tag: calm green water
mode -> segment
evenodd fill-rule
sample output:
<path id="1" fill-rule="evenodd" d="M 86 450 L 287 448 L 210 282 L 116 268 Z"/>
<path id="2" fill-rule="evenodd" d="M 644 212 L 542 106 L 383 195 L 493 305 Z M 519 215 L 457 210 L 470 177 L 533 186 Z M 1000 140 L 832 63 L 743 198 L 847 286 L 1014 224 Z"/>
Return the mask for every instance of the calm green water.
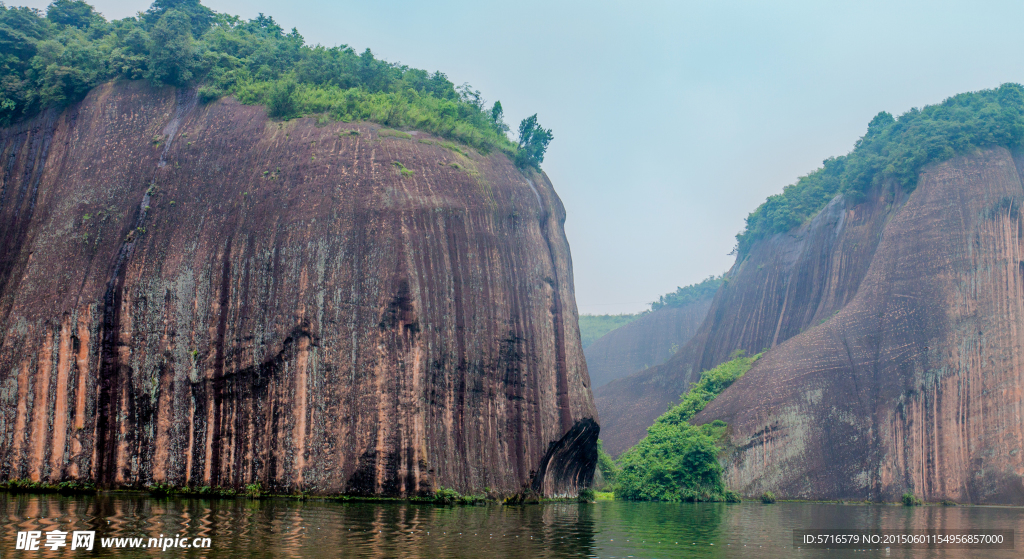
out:
<path id="1" fill-rule="evenodd" d="M 588 505 L 557 503 L 517 507 L 486 506 L 442 507 L 403 504 L 178 499 L 120 496 L 72 497 L 0 494 L 0 558 L 15 557 L 111 556 L 132 557 L 400 557 L 424 558 L 461 557 L 485 558 L 590 557 L 614 558 L 709 557 L 915 557 L 996 559 L 1022 556 L 1020 549 L 997 551 L 957 550 L 822 550 L 794 549 L 791 530 L 810 528 L 879 528 L 888 530 L 985 528 L 1015 530 L 1018 538 L 1024 537 L 1024 508 L 970 507 L 917 507 L 796 503 L 727 505 L 602 502 Z M 38 551 L 15 550 L 18 531 L 96 531 L 95 550 L 88 552 L 67 547 L 54 551 L 41 545 Z M 210 549 L 101 549 L 101 538 L 155 538 L 180 534 L 189 538 L 209 537 Z"/>

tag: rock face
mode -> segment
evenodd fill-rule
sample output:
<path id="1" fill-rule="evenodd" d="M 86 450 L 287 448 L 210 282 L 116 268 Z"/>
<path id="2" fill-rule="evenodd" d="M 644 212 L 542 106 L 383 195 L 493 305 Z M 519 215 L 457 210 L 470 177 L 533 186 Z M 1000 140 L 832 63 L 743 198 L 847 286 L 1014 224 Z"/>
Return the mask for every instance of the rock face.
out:
<path id="1" fill-rule="evenodd" d="M 795 498 L 896 500 L 908 490 L 927 500 L 953 499 L 960 502 L 1024 504 L 1024 364 L 1024 262 L 1020 205 L 1024 197 L 1024 157 L 999 147 L 925 168 L 912 194 L 897 188 L 880 188 L 855 205 L 837 199 L 800 230 L 761 241 L 731 271 L 698 335 L 666 365 L 604 387 L 598 394 L 599 407 L 616 410 L 618 423 L 608 428 L 621 448 L 640 435 L 621 419 L 631 410 L 628 398 L 643 398 L 648 405 L 668 404 L 656 392 L 681 393 L 700 371 L 724 360 L 735 348 L 752 352 L 771 349 L 754 367 L 695 418 L 698 423 L 721 419 L 730 424 L 732 448 L 727 458 L 727 485 L 750 496 L 766 490 Z M 655 417 L 663 408 L 647 412 Z"/>
<path id="2" fill-rule="evenodd" d="M 615 380 L 663 363 L 682 347 L 695 333 L 705 317 L 712 301 L 712 295 L 704 299 L 680 307 L 664 308 L 649 313 L 603 336 L 584 349 L 591 380 L 595 388 Z"/>
<path id="3" fill-rule="evenodd" d="M 135 486 L 157 482 L 235 487 L 258 480 L 272 490 L 395 495 L 423 493 L 444 485 L 467 493 L 487 487 L 509 494 L 529 486 L 548 494 L 571 494 L 590 483 L 596 459 L 597 420 L 579 338 L 569 249 L 563 231 L 564 209 L 544 174 L 521 174 L 504 155 L 450 149 L 425 134 L 394 134 L 375 125 L 268 121 L 262 108 L 225 100 L 201 106 L 192 92 L 124 82 L 100 86 L 78 105 L 0 131 L 0 330 L 0 478 L 91 479 L 108 486 Z"/>

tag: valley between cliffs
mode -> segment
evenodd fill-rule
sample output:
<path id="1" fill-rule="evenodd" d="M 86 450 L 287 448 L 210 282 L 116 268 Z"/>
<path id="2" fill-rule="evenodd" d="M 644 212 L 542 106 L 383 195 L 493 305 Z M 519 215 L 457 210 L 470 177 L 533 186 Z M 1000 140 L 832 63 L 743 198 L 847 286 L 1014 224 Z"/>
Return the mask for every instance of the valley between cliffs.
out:
<path id="1" fill-rule="evenodd" d="M 483 155 L 423 133 L 395 133 L 367 123 L 317 125 L 313 119 L 271 122 L 262 109 L 226 98 L 204 106 L 192 91 L 126 81 L 97 86 L 82 103 L 0 130 L 0 479 L 91 480 L 107 487 L 139 487 L 154 483 L 237 487 L 259 480 L 267 490 L 397 496 L 429 493 L 439 487 L 510 494 L 530 488 L 548 495 L 572 495 L 590 483 L 596 459 L 597 418 L 578 332 L 570 254 L 563 230 L 564 209 L 545 174 L 520 172 L 503 154 Z"/>

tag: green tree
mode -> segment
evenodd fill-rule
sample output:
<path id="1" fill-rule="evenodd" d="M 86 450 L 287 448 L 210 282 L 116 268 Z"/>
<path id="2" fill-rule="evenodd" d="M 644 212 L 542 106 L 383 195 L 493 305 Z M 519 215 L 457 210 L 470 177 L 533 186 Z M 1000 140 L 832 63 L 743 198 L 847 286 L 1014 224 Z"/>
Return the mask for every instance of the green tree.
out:
<path id="1" fill-rule="evenodd" d="M 495 101 L 491 109 L 490 114 L 492 125 L 497 132 L 503 135 L 509 131 L 509 127 L 504 121 L 503 116 L 504 118 L 503 108 L 500 101 Z"/>
<path id="2" fill-rule="evenodd" d="M 143 19 L 150 27 L 155 27 L 164 16 L 171 11 L 176 11 L 186 16 L 193 36 L 197 38 L 202 36 L 211 26 L 214 20 L 214 12 L 201 4 L 199 0 L 155 0 L 148 10 L 143 15 Z"/>
<path id="3" fill-rule="evenodd" d="M 278 118 L 286 119 L 295 115 L 297 111 L 297 105 L 296 92 L 298 85 L 294 79 L 285 79 L 274 83 L 271 87 L 268 96 L 268 115 Z"/>
<path id="4" fill-rule="evenodd" d="M 548 145 L 553 138 L 552 130 L 543 128 L 538 122 L 537 113 L 527 118 L 522 120 L 519 127 L 519 134 L 518 151 L 515 158 L 515 163 L 522 168 L 529 166 L 538 168 L 542 162 Z"/>
<path id="5" fill-rule="evenodd" d="M 681 307 L 695 302 L 713 297 L 723 282 L 723 276 L 710 276 L 700 283 L 689 285 L 685 287 L 677 287 L 676 291 L 659 297 L 658 301 L 652 302 L 651 309 L 656 310 L 663 308 L 672 308 Z"/>
<path id="6" fill-rule="evenodd" d="M 149 47 L 150 56 L 149 77 L 152 81 L 176 85 L 184 85 L 192 79 L 199 62 L 192 34 L 192 30 L 189 15 L 177 10 L 167 10 L 160 18 L 149 34 L 151 41 Z"/>
<path id="7" fill-rule="evenodd" d="M 248 22 L 232 15 L 214 13 L 196 0 L 156 0 L 145 13 L 108 23 L 83 0 L 53 0 L 46 14 L 30 8 L 8 8 L 0 2 L 0 126 L 33 115 L 43 108 L 76 102 L 94 86 L 110 78 L 149 79 L 154 83 L 199 88 L 204 103 L 230 94 L 243 103 L 267 105 L 269 113 L 282 118 L 316 114 L 318 119 L 367 120 L 392 126 L 411 127 L 467 144 L 484 154 L 496 149 L 514 157 L 517 147 L 506 135 L 507 128 L 496 127 L 477 90 L 464 87 L 464 98 L 444 73 L 419 70 L 377 59 L 368 49 L 360 54 L 345 45 L 330 48 L 307 45 L 296 29 L 286 32 L 273 18 L 262 14 Z"/>
<path id="8" fill-rule="evenodd" d="M 83 0 L 55 0 L 47 7 L 46 19 L 58 25 L 69 26 L 84 30 L 95 24 L 102 24 L 106 21 L 95 12 L 94 8 Z"/>

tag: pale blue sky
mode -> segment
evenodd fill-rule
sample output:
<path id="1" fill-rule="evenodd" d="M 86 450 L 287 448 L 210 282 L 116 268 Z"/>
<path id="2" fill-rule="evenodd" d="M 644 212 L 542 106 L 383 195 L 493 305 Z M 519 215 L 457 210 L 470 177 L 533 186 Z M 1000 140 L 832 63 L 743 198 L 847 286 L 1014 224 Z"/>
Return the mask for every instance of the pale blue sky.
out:
<path id="1" fill-rule="evenodd" d="M 212 9 L 251 18 L 259 12 L 271 15 L 286 28 L 296 27 L 310 43 L 370 48 L 380 57 L 431 71 L 442 70 L 457 84 L 469 81 L 488 101 L 501 100 L 513 129 L 521 118 L 534 113 L 555 134 L 544 165 L 567 209 L 566 229 L 573 255 L 577 302 L 582 313 L 636 312 L 665 292 L 727 270 L 734 259 L 728 255 L 745 216 L 768 196 L 820 165 L 825 157 L 847 153 L 873 116 L 882 109 L 897 114 L 961 92 L 994 87 L 1007 81 L 1024 82 L 1024 2 L 777 2 L 557 1 L 481 2 L 337 1 L 205 0 Z M 147 1 L 96 0 L 92 3 L 110 20 L 147 9 Z M 6 3 L 44 8 L 48 0 L 10 1 Z"/>

